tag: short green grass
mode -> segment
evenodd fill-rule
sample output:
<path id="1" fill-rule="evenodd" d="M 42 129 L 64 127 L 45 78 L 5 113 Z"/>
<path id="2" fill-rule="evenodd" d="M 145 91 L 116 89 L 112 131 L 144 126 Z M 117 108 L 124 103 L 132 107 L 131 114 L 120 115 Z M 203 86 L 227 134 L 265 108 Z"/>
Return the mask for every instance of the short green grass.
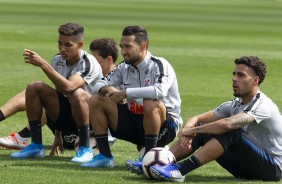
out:
<path id="1" fill-rule="evenodd" d="M 0 104 L 4 103 L 11 97 L 25 88 L 28 83 L 35 80 L 40 80 L 51 84 L 40 69 L 24 63 L 22 53 L 25 48 L 34 50 L 47 60 L 57 53 L 57 30 L 58 26 L 67 22 L 77 22 L 85 27 L 85 49 L 88 50 L 88 45 L 94 38 L 103 37 L 112 37 L 119 43 L 121 32 L 126 25 L 141 25 L 147 28 L 149 35 L 150 43 L 149 50 L 155 55 L 164 57 L 171 62 L 177 74 L 182 102 L 182 116 L 185 121 L 192 116 L 214 108 L 222 102 L 233 98 L 231 84 L 234 59 L 244 55 L 255 55 L 263 59 L 267 63 L 268 73 L 266 80 L 260 88 L 282 109 L 282 87 L 281 82 L 282 74 L 281 70 L 282 66 L 281 40 L 282 30 L 282 0 L 235 0 L 231 1 L 221 0 L 145 0 L 141 1 L 133 0 L 82 0 L 78 1 L 70 0 L 57 1 L 53 0 L 44 1 L 32 0 L 0 0 Z M 134 145 L 118 140 L 112 149 L 116 162 L 116 167 L 112 169 L 81 169 L 79 165 L 70 163 L 70 159 L 74 156 L 74 151 L 65 151 L 64 157 L 47 157 L 41 160 L 34 159 L 20 160 L 11 159 L 8 155 L 14 151 L 0 149 L 0 175 L 1 183 L 144 183 L 158 182 L 134 175 L 127 171 L 124 165 L 124 160 L 136 158 L 138 154 Z M 245 181 L 236 179 L 214 162 L 212 162 L 188 174 L 186 178 L 186 183 L 266 183 L 258 181 Z M 6 136 L 12 131 L 19 131 L 27 122 L 24 111 L 16 115 L 0 123 L 0 137 Z M 53 137 L 48 128 L 43 127 L 43 140 L 48 156 Z M 123 60 L 120 55 L 119 61 Z"/>

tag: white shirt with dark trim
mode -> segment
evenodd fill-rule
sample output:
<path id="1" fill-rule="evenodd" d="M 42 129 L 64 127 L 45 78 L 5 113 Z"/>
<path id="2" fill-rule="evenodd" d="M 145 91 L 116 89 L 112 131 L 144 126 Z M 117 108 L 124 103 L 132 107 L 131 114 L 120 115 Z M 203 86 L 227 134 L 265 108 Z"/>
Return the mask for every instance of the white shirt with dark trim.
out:
<path id="1" fill-rule="evenodd" d="M 268 97 L 259 90 L 256 96 L 254 96 L 251 102 L 242 106 L 242 98 L 235 98 L 234 100 L 226 102 L 221 105 L 212 111 L 220 118 L 226 118 L 244 111 L 254 117 L 255 121 L 252 123 L 243 127 L 243 129 L 251 134 L 261 143 L 263 147 L 270 151 L 270 153 L 274 156 L 275 160 L 282 170 L 282 117 L 280 112 L 276 104 Z M 251 105 L 250 110 L 247 106 Z M 259 95 L 258 99 L 256 100 L 257 95 Z"/>
<path id="2" fill-rule="evenodd" d="M 75 74 L 79 74 L 85 81 L 83 88 L 87 92 L 92 95 L 93 93 L 93 88 L 95 84 L 95 82 L 103 77 L 102 70 L 100 65 L 96 59 L 95 57 L 90 54 L 88 54 L 85 50 L 81 50 L 80 55 L 80 61 L 75 64 L 71 66 L 67 66 L 66 64 L 66 60 L 63 59 L 60 54 L 59 54 L 55 56 L 51 59 L 51 66 L 61 75 L 67 79 L 71 78 L 69 77 Z"/>
<path id="3" fill-rule="evenodd" d="M 183 123 L 182 119 L 180 115 L 180 108 L 181 102 L 176 75 L 174 70 L 167 60 L 163 58 L 159 57 L 152 56 L 150 52 L 147 52 L 145 59 L 137 66 L 130 65 L 123 62 L 116 66 L 111 73 L 106 76 L 103 80 L 99 80 L 94 87 L 94 91 L 98 92 L 100 88 L 106 85 L 115 86 L 121 86 L 122 89 L 126 89 L 127 101 L 129 110 L 133 113 L 138 114 L 143 114 L 143 99 L 154 99 L 162 101 L 166 107 L 168 112 L 174 119 L 178 127 L 177 131 L 181 127 Z"/>

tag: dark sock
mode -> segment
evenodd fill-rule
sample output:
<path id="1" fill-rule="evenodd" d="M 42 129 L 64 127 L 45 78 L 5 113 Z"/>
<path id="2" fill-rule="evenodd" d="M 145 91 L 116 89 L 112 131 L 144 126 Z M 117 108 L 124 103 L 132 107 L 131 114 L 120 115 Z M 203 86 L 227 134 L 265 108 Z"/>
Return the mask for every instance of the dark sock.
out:
<path id="1" fill-rule="evenodd" d="M 144 155 L 150 150 L 153 148 L 155 148 L 157 144 L 158 136 L 159 135 L 145 135 L 145 153 Z"/>
<path id="2" fill-rule="evenodd" d="M 100 153 L 108 157 L 112 157 L 111 151 L 109 146 L 108 139 L 108 134 L 103 134 L 101 135 L 95 135 L 96 140 L 98 148 Z"/>
<path id="3" fill-rule="evenodd" d="M 79 146 L 83 146 L 88 148 L 90 147 L 89 144 L 90 134 L 90 130 L 88 125 L 81 125 L 83 126 L 78 126 L 78 130 L 79 142 Z"/>
<path id="4" fill-rule="evenodd" d="M 23 138 L 27 138 L 31 137 L 31 133 L 29 129 L 26 127 L 17 133 Z"/>
<path id="5" fill-rule="evenodd" d="M 33 142 L 38 144 L 42 144 L 42 135 L 41 120 L 38 120 L 34 121 L 29 121 L 30 129 L 30 130 L 32 141 Z"/>
<path id="6" fill-rule="evenodd" d="M 179 170 L 180 172 L 183 176 L 195 169 L 201 166 L 201 164 L 197 158 L 193 155 L 192 156 L 185 160 L 177 164 L 180 166 Z"/>
<path id="7" fill-rule="evenodd" d="M 4 120 L 5 118 L 5 116 L 4 116 L 2 111 L 0 109 L 0 122 Z"/>

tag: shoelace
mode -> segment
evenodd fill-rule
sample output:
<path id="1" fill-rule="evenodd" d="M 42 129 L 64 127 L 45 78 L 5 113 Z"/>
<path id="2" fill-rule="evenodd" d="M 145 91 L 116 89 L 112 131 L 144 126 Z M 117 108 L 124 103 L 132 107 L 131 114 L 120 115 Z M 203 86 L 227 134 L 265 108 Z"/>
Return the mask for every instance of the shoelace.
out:
<path id="1" fill-rule="evenodd" d="M 85 149 L 79 149 L 76 155 L 77 156 L 79 157 L 84 154 L 87 150 Z"/>

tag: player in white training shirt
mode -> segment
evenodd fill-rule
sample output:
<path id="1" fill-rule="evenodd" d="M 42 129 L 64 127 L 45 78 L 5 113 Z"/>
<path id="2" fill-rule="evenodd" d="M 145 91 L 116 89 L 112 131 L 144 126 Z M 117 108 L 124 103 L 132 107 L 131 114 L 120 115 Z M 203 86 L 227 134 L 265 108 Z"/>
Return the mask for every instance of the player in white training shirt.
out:
<path id="1" fill-rule="evenodd" d="M 182 120 L 180 116 L 180 106 L 181 102 L 178 87 L 177 79 L 174 70 L 168 61 L 163 58 L 153 56 L 148 50 L 148 37 L 147 32 L 142 26 L 128 26 L 123 31 L 120 44 L 121 48 L 121 53 L 124 58 L 124 62 L 116 66 L 114 70 L 101 81 L 95 83 L 95 90 L 100 93 L 92 96 L 89 102 L 91 124 L 95 133 L 97 143 L 100 151 L 99 155 L 95 156 L 91 162 L 82 164 L 81 167 L 113 167 L 114 160 L 111 154 L 107 141 L 107 130 L 109 127 L 113 136 L 119 139 L 125 140 L 134 144 L 145 147 L 145 152 L 157 146 L 163 147 L 173 141 L 178 131 L 182 124 Z M 139 174 L 143 173 L 141 161 L 129 161 L 125 162 L 131 171 Z M 113 86 L 122 86 L 122 90 L 115 89 Z M 126 98 L 126 103 L 123 102 Z"/>
<path id="2" fill-rule="evenodd" d="M 150 169 L 158 178 L 172 181 L 183 182 L 187 173 L 213 160 L 215 160 L 235 177 L 250 180 L 278 181 L 281 179 L 282 159 L 282 117 L 277 106 L 263 93 L 259 89 L 259 85 L 264 81 L 266 73 L 266 66 L 258 57 L 252 56 L 247 57 L 245 56 L 235 60 L 235 67 L 232 80 L 235 99 L 224 103 L 213 110 L 190 118 L 178 135 L 179 140 L 170 148 L 178 160 L 190 156 L 189 158 L 176 164 L 171 164 L 163 167 L 153 166 Z"/>
<path id="3" fill-rule="evenodd" d="M 100 66 L 96 59 L 90 54 L 83 50 L 84 28 L 78 24 L 74 23 L 68 23 L 60 26 L 58 30 L 59 34 L 58 42 L 58 46 L 60 53 L 51 59 L 51 65 L 33 51 L 25 49 L 23 54 L 25 62 L 41 68 L 46 75 L 52 82 L 55 86 L 55 88 L 41 82 L 34 82 L 28 85 L 26 89 L 26 111 L 29 123 L 32 141 L 31 144 L 19 152 L 12 153 L 11 157 L 17 158 L 44 157 L 44 149 L 42 144 L 41 119 L 43 108 L 45 109 L 48 123 L 53 122 L 55 129 L 55 136 L 54 145 L 61 145 L 62 139 L 62 130 L 73 127 L 77 124 L 78 134 L 80 139 L 79 144 L 79 148 L 71 162 L 86 162 L 92 159 L 93 155 L 92 148 L 89 147 L 89 110 L 87 102 L 89 100 L 95 82 L 102 77 L 102 71 Z"/>

